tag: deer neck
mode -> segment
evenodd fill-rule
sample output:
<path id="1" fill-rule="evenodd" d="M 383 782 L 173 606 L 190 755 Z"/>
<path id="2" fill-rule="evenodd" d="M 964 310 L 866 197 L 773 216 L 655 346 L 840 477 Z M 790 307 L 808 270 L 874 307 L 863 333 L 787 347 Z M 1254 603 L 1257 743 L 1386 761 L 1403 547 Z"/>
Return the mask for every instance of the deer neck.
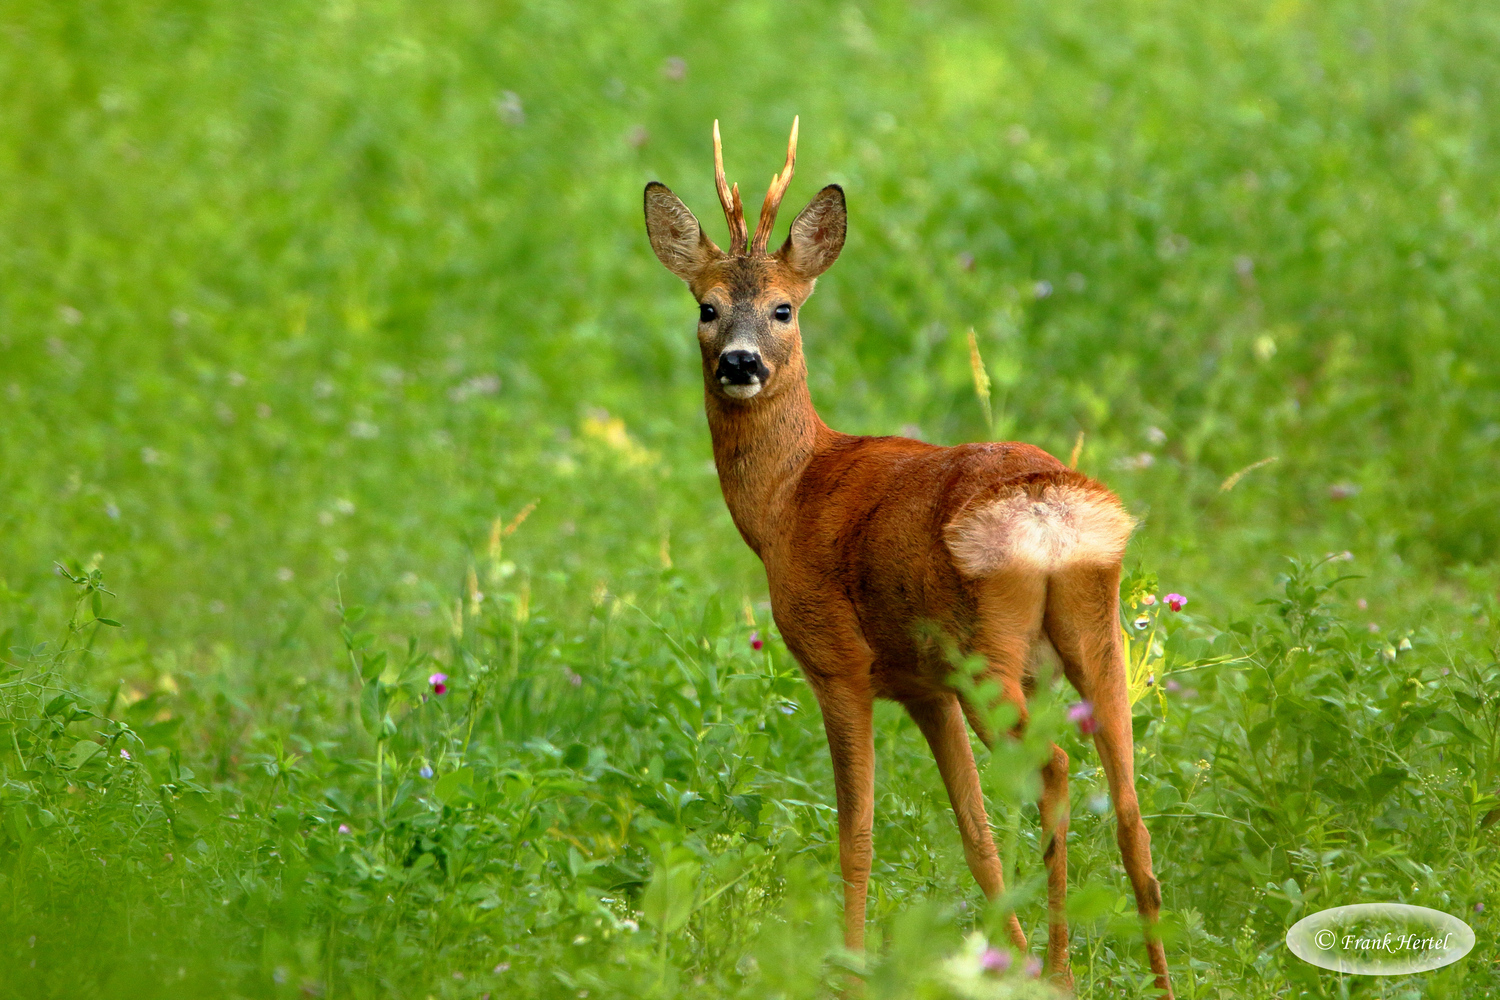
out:
<path id="1" fill-rule="evenodd" d="M 779 386 L 774 393 L 743 402 L 722 398 L 711 384 L 706 387 L 706 409 L 712 437 L 715 462 L 725 500 L 735 524 L 751 548 L 764 559 L 763 548 L 777 528 L 808 463 L 833 433 L 821 420 L 813 406 L 807 385 L 805 364 L 799 352 L 778 374 Z"/>

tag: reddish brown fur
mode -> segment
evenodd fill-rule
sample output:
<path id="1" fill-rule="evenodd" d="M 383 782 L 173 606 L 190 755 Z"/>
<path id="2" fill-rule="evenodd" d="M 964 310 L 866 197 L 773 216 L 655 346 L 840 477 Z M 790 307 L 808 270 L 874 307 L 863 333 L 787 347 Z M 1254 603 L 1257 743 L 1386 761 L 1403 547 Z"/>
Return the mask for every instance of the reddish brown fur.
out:
<path id="1" fill-rule="evenodd" d="M 965 513 L 1021 491 L 1036 499 L 1070 489 L 1092 505 L 1119 504 L 1104 487 L 1027 443 L 969 444 L 946 448 L 898 437 L 856 437 L 829 430 L 812 406 L 795 312 L 843 244 L 843 194 L 826 188 L 794 224 L 786 244 L 775 255 L 729 256 L 719 252 L 665 187 L 647 188 L 648 227 L 659 256 L 719 318 L 700 325 L 707 413 L 723 493 L 735 525 L 766 567 L 774 619 L 820 702 L 834 764 L 848 948 L 862 950 L 873 809 L 873 698 L 894 698 L 906 707 L 932 748 L 956 815 L 968 864 L 987 897 L 997 896 L 1004 884 L 963 719 L 978 720 L 947 683 L 953 666 L 930 636 L 935 626 L 965 652 L 983 654 L 1004 698 L 1018 705 L 1025 726 L 1025 694 L 1032 651 L 1045 640 L 1055 647 L 1069 682 L 1093 703 L 1099 726 L 1095 739 L 1115 803 L 1122 855 L 1148 932 L 1148 950 L 1158 988 L 1171 995 L 1163 948 L 1151 932 L 1161 903 L 1135 793 L 1130 717 L 1118 621 L 1119 560 L 1065 563 L 1045 573 L 1022 568 L 971 578 L 957 564 L 944 535 Z M 1049 877 L 1049 966 L 1058 981 L 1071 985 L 1063 907 L 1066 888 L 1067 756 L 1056 746 L 1043 774 L 1042 810 Z M 755 345 L 771 374 L 750 399 L 730 396 L 715 376 L 720 354 L 731 343 Z M 793 306 L 793 320 L 781 325 L 764 318 L 780 302 Z M 1019 923 L 1013 916 L 1009 930 L 1017 946 L 1026 947 Z"/>

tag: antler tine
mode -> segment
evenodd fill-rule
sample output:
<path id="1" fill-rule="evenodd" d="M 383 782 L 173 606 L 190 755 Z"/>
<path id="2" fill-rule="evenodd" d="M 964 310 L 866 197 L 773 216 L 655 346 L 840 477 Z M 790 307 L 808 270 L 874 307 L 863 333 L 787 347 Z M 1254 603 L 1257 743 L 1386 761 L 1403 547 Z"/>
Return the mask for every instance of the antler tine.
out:
<path id="1" fill-rule="evenodd" d="M 727 181 L 723 164 L 719 123 L 716 118 L 713 127 L 716 190 L 727 221 L 730 237 L 730 255 L 741 255 L 745 253 L 748 240 L 747 227 L 737 185 L 731 188 Z"/>
<path id="2" fill-rule="evenodd" d="M 791 181 L 794 172 L 799 124 L 799 116 L 795 116 L 791 130 L 785 166 L 781 172 L 773 176 L 771 183 L 766 195 L 750 252 L 752 256 L 765 253 L 781 201 Z"/>

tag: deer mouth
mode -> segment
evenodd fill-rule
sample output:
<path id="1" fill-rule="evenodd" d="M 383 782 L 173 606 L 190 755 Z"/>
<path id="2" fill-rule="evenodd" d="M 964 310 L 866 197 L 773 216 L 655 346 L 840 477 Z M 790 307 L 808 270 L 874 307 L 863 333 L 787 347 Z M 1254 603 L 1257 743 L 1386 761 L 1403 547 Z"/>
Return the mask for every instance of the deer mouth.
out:
<path id="1" fill-rule="evenodd" d="M 720 382 L 723 392 L 732 398 L 743 400 L 751 398 L 760 392 L 763 386 L 758 377 L 747 383 L 732 383 L 721 377 Z"/>

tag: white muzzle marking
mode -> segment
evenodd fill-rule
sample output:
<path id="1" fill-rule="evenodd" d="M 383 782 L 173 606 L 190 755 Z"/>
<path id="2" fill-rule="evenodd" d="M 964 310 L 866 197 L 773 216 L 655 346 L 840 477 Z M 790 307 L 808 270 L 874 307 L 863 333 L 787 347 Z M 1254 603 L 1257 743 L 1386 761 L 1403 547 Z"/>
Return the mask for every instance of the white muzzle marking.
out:
<path id="1" fill-rule="evenodd" d="M 759 393 L 763 387 L 758 377 L 748 384 L 732 384 L 725 378 L 720 379 L 721 386 L 726 394 L 733 398 L 744 400 L 752 397 Z"/>

